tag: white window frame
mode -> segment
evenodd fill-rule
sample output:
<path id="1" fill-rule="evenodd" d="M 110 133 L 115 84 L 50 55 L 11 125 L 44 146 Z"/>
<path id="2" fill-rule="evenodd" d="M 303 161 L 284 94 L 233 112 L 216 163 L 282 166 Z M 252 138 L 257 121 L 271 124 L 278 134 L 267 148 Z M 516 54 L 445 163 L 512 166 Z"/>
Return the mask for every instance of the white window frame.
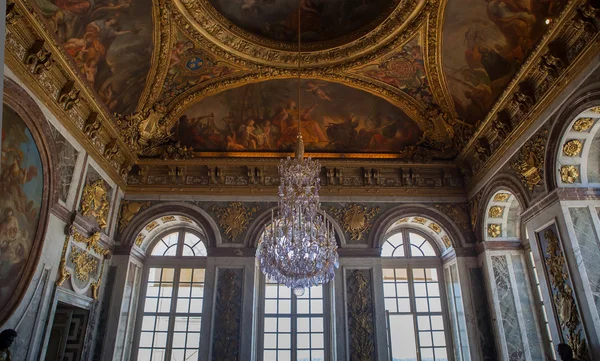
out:
<path id="1" fill-rule="evenodd" d="M 323 316 L 325 361 L 334 361 L 333 350 L 335 343 L 335 329 L 334 324 L 335 320 L 333 316 L 333 281 L 323 284 Z M 265 292 L 266 278 L 257 268 L 257 272 L 260 272 L 259 280 L 258 303 L 258 316 L 256 325 L 257 361 L 271 361 L 269 360 L 264 360 L 264 331 L 265 309 Z M 297 357 L 296 339 L 297 335 L 295 320 L 298 318 L 295 312 L 296 308 L 296 302 L 297 297 L 293 294 L 293 290 L 290 290 L 292 303 L 291 324 L 291 361 L 296 361 Z"/>
<path id="2" fill-rule="evenodd" d="M 446 345 L 447 360 L 454 361 L 452 331 L 448 306 L 448 300 L 446 292 L 444 271 L 439 246 L 429 235 L 419 229 L 408 227 L 402 227 L 385 234 L 383 244 L 391 237 L 402 232 L 402 238 L 404 250 L 404 256 L 398 256 L 394 257 L 384 256 L 381 257 L 381 263 L 382 269 L 399 268 L 403 268 L 407 269 L 409 297 L 411 312 L 398 312 L 397 314 L 413 314 L 413 320 L 416 350 L 417 354 L 417 361 L 421 361 L 421 356 L 417 314 L 424 315 L 438 315 L 438 313 L 426 312 L 417 312 L 416 303 L 416 299 L 414 293 L 414 283 L 412 271 L 415 268 L 432 268 L 436 269 L 438 276 L 438 283 L 440 295 L 441 309 L 439 313 L 442 317 L 444 328 L 444 333 Z M 414 233 L 419 235 L 427 240 L 433 248 L 435 252 L 436 256 L 421 256 L 413 257 L 411 251 L 409 233 Z M 386 322 L 386 341 L 388 349 L 389 360 L 392 360 L 390 337 L 388 326 L 388 311 L 384 309 Z"/>
<path id="3" fill-rule="evenodd" d="M 201 343 L 199 348 L 201 353 L 204 345 L 202 345 L 202 335 L 205 331 L 206 325 L 209 325 L 210 320 L 206 321 L 206 301 L 203 302 L 203 310 L 199 313 L 190 313 L 184 314 L 176 312 L 178 287 L 180 274 L 181 269 L 193 268 L 206 270 L 207 266 L 207 256 L 182 256 L 185 234 L 190 233 L 196 235 L 206 246 L 207 242 L 203 234 L 193 229 L 185 227 L 179 227 L 166 230 L 157 235 L 147 249 L 147 255 L 144 262 L 142 282 L 142 288 L 139 296 L 133 345 L 131 356 L 131 361 L 137 361 L 140 341 L 142 321 L 144 316 L 144 309 L 147 292 L 147 287 L 149 276 L 149 272 L 151 268 L 174 268 L 173 283 L 173 292 L 171 296 L 171 305 L 170 312 L 163 314 L 169 317 L 169 324 L 167 334 L 167 340 L 165 357 L 165 361 L 171 361 L 172 345 L 175 323 L 172 321 L 178 316 L 186 315 L 186 317 L 201 317 L 200 341 Z M 172 233 L 178 233 L 177 249 L 176 256 L 152 256 L 151 253 L 157 243 Z"/>

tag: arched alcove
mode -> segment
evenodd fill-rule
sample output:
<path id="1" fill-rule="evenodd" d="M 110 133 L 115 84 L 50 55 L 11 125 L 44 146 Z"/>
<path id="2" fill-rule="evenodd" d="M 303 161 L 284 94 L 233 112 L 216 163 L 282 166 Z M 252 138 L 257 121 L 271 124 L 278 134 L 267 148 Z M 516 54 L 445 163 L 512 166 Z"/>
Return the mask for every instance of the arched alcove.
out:
<path id="1" fill-rule="evenodd" d="M 518 199 L 512 192 L 506 189 L 501 189 L 492 193 L 486 204 L 485 210 L 483 239 L 487 241 L 508 240 L 515 240 L 520 238 L 521 223 L 521 219 L 522 208 Z"/>
<path id="2" fill-rule="evenodd" d="M 560 187 L 600 187 L 600 106 L 593 106 L 583 111 L 574 117 L 564 131 L 560 140 L 559 145 L 556 150 L 555 159 L 556 159 L 555 170 L 556 184 Z"/>

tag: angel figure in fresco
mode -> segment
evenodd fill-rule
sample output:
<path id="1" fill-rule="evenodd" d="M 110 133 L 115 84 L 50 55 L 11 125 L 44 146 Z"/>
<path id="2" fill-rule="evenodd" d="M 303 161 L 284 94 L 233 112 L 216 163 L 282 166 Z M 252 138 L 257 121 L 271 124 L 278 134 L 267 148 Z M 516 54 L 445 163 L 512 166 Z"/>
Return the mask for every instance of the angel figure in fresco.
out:
<path id="1" fill-rule="evenodd" d="M 311 93 L 323 100 L 326 100 L 331 102 L 333 100 L 321 89 L 327 85 L 328 84 L 322 83 L 316 83 L 311 81 L 310 80 L 304 90 L 307 92 Z"/>
<path id="2" fill-rule="evenodd" d="M 173 68 L 181 66 L 182 62 L 182 56 L 187 50 L 195 48 L 194 47 L 193 43 L 189 41 L 186 42 L 182 41 L 178 41 L 175 45 L 171 51 L 170 56 L 170 61 L 169 70 L 173 69 Z"/>
<path id="3" fill-rule="evenodd" d="M 525 55 L 531 47 L 530 41 L 532 28 L 536 21 L 536 16 L 532 13 L 529 1 L 525 0 L 483 0 L 487 2 L 487 10 L 488 16 L 498 27 L 506 39 L 508 43 L 509 50 L 516 59 L 522 61 Z"/>
<path id="4" fill-rule="evenodd" d="M 245 123 L 241 125 L 238 131 L 238 135 L 240 140 L 240 144 L 244 146 L 247 149 L 257 150 L 257 144 L 259 140 L 257 135 L 255 133 L 255 121 L 252 119 L 248 119 Z"/>
<path id="5" fill-rule="evenodd" d="M 21 164 L 25 157 L 25 156 L 21 150 L 16 149 L 12 152 L 8 152 L 5 158 L 7 162 L 1 162 L 5 165 L 2 169 L 2 173 L 0 177 L 0 182 L 3 186 L 3 190 L 7 193 L 14 203 L 16 210 L 28 214 L 30 213 L 32 205 L 28 200 L 27 196 L 23 190 L 23 185 L 30 181 L 32 179 L 38 175 L 37 170 L 32 164 L 28 169 L 24 169 Z"/>

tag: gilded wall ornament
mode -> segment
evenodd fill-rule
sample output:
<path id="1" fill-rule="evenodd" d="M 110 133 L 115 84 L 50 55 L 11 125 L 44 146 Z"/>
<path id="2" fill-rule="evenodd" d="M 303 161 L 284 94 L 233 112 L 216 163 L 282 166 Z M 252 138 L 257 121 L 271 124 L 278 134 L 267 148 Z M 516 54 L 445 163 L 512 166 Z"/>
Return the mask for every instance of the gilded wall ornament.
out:
<path id="1" fill-rule="evenodd" d="M 117 116 L 117 124 L 121 130 L 123 136 L 131 150 L 141 155 L 152 156 L 159 154 L 162 145 L 168 142 L 172 135 L 170 131 L 170 127 L 165 122 L 166 107 L 161 103 L 157 103 L 153 105 L 133 114 L 124 116 L 120 115 Z"/>
<path id="2" fill-rule="evenodd" d="M 592 127 L 594 123 L 594 118 L 585 117 L 584 118 L 580 118 L 574 123 L 572 128 L 574 131 L 581 132 L 585 132 L 587 131 Z"/>
<path id="3" fill-rule="evenodd" d="M 49 70 L 52 66 L 54 62 L 51 51 L 45 47 L 45 41 L 41 40 L 36 40 L 29 50 L 26 57 L 24 61 L 25 64 L 30 66 L 31 73 L 35 75 L 39 75 L 43 72 Z"/>
<path id="4" fill-rule="evenodd" d="M 436 223 L 433 222 L 429 224 L 429 228 L 435 232 L 439 234 L 442 230 L 440 226 Z"/>
<path id="5" fill-rule="evenodd" d="M 495 238 L 499 237 L 501 234 L 502 233 L 501 226 L 500 224 L 488 224 L 487 232 L 490 237 Z"/>
<path id="6" fill-rule="evenodd" d="M 230 241 L 234 241 L 246 230 L 252 215 L 259 210 L 255 207 L 250 208 L 246 207 L 240 202 L 232 202 L 226 207 L 211 206 L 211 210 L 216 213 L 219 225 L 224 231 Z"/>
<path id="7" fill-rule="evenodd" d="M 365 233 L 369 231 L 372 225 L 370 221 L 374 218 L 379 211 L 379 207 L 369 207 L 356 204 L 352 204 L 341 209 L 330 207 L 329 212 L 333 214 L 341 224 L 345 232 L 351 235 L 351 239 L 355 241 L 362 239 Z"/>
<path id="8" fill-rule="evenodd" d="M 370 270 L 361 270 L 355 269 L 349 273 L 346 280 L 347 286 L 347 311 L 349 342 L 349 360 L 356 361 L 371 361 L 375 359 L 374 332 L 374 316 L 372 290 Z"/>
<path id="9" fill-rule="evenodd" d="M 119 232 L 121 232 L 126 228 L 137 213 L 146 208 L 150 206 L 150 202 L 123 201 L 121 204 L 121 208 L 119 218 Z"/>
<path id="10" fill-rule="evenodd" d="M 151 222 L 145 226 L 145 230 L 148 232 L 150 232 L 159 226 L 159 223 L 157 221 L 153 221 Z"/>
<path id="11" fill-rule="evenodd" d="M 70 278 L 71 275 L 66 266 L 67 258 L 67 253 L 69 242 L 70 244 L 71 233 L 68 233 L 63 244 L 63 247 L 61 255 L 61 259 L 59 264 L 58 273 L 58 278 L 55 284 L 58 287 L 62 285 L 66 280 Z"/>
<path id="12" fill-rule="evenodd" d="M 142 243 L 145 238 L 145 235 L 143 234 L 138 234 L 138 235 L 135 240 L 135 245 L 139 247 L 140 247 Z"/>
<path id="13" fill-rule="evenodd" d="M 583 144 L 581 140 L 577 139 L 573 139 L 566 142 L 563 147 L 563 153 L 567 156 L 572 157 L 580 155 L 581 152 L 583 148 Z"/>
<path id="14" fill-rule="evenodd" d="M 488 213 L 489 217 L 494 218 L 502 218 L 504 207 L 498 206 L 491 206 Z"/>
<path id="15" fill-rule="evenodd" d="M 446 248 L 451 248 L 452 246 L 452 244 L 450 238 L 446 235 L 445 234 L 442 238 L 442 240 Z"/>
<path id="16" fill-rule="evenodd" d="M 69 80 L 61 89 L 58 96 L 57 100 L 59 104 L 62 104 L 64 110 L 67 111 L 71 110 L 72 108 L 80 102 L 80 91 L 75 87 L 75 83 L 73 80 Z"/>
<path id="17" fill-rule="evenodd" d="M 172 222 L 176 220 L 175 216 L 171 215 L 167 216 L 165 216 L 161 217 L 161 221 L 164 223 Z"/>
<path id="18" fill-rule="evenodd" d="M 427 219 L 420 217 L 414 217 L 412 220 L 413 223 L 415 223 L 423 225 L 427 222 Z"/>
<path id="19" fill-rule="evenodd" d="M 511 169 L 516 172 L 523 184 L 531 191 L 537 186 L 541 185 L 544 166 L 545 145 L 547 137 L 548 131 L 544 130 L 541 134 L 535 136 L 524 144 L 519 153 L 518 159 L 511 164 Z"/>
<path id="20" fill-rule="evenodd" d="M 164 151 L 161 156 L 161 160 L 188 160 L 194 158 L 193 147 L 182 146 L 180 142 L 176 142 L 178 143 L 166 145 Z"/>
<path id="21" fill-rule="evenodd" d="M 560 170 L 561 181 L 564 183 L 568 184 L 572 184 L 576 182 L 579 178 L 580 174 L 578 169 L 576 166 L 572 165 L 563 165 Z"/>
<path id="22" fill-rule="evenodd" d="M 101 179 L 94 181 L 88 182 L 84 188 L 81 200 L 81 211 L 82 215 L 94 217 L 97 222 L 99 227 L 103 230 L 107 225 L 107 220 L 109 208 L 108 191 L 107 192 L 105 181 Z"/>
<path id="23" fill-rule="evenodd" d="M 592 107 L 590 110 L 590 111 L 595 113 L 600 114 L 600 106 L 595 106 L 597 107 Z"/>
<path id="24" fill-rule="evenodd" d="M 242 269 L 219 269 L 219 275 L 215 307 L 215 320 L 214 339 L 212 357 L 212 361 L 241 361 L 240 356 L 240 342 L 242 303 Z"/>
<path id="25" fill-rule="evenodd" d="M 578 308 L 571 285 L 571 281 L 567 271 L 567 264 L 556 234 L 552 229 L 547 229 L 544 233 L 544 237 L 547 242 L 545 255 L 544 253 L 545 266 L 548 273 L 551 286 L 551 292 L 554 296 L 552 300 L 555 312 L 558 316 L 561 332 L 572 349 L 576 359 L 581 360 L 589 360 L 585 335 L 582 334 L 582 326 Z"/>
<path id="26" fill-rule="evenodd" d="M 477 225 L 479 208 L 479 204 L 481 197 L 481 193 L 478 193 L 469 203 L 469 211 L 470 219 L 471 231 L 475 231 Z"/>
<path id="27" fill-rule="evenodd" d="M 74 246 L 72 246 L 71 251 L 69 256 L 71 261 L 74 266 L 75 276 L 81 281 L 85 283 L 89 281 L 90 277 L 97 269 L 98 260 L 94 257 L 90 255 L 86 252 L 81 250 Z"/>
<path id="28" fill-rule="evenodd" d="M 510 198 L 511 194 L 507 193 L 497 193 L 493 198 L 494 201 L 497 202 L 505 202 Z"/>

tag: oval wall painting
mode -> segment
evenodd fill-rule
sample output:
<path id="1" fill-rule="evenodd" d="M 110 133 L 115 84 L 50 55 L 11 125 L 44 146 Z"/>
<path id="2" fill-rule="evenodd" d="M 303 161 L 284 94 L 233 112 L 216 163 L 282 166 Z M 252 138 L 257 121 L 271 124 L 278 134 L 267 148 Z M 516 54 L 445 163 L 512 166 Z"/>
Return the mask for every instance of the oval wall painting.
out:
<path id="1" fill-rule="evenodd" d="M 26 269 L 34 250 L 34 242 L 40 219 L 40 211 L 42 204 L 44 185 L 44 178 L 41 157 L 31 132 L 18 114 L 4 104 L 3 110 L 1 156 L 0 181 L 0 312 L 6 312 L 6 307 L 17 290 L 21 280 L 25 275 Z M 3 315 L 3 320 L 9 315 Z"/>

